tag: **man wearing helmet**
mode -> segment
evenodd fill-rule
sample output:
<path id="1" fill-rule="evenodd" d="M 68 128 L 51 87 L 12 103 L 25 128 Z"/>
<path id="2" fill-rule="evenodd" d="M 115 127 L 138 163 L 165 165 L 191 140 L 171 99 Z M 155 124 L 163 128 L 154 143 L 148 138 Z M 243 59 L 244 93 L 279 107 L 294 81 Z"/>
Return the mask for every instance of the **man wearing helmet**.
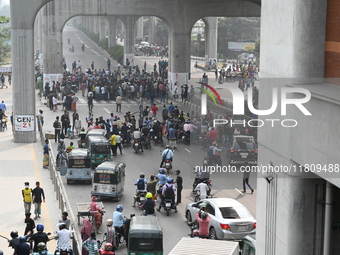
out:
<path id="1" fill-rule="evenodd" d="M 167 184 L 164 185 L 162 189 L 162 194 L 161 199 L 162 199 L 158 209 L 157 210 L 159 213 L 162 206 L 164 206 L 164 200 L 167 199 L 172 199 L 172 206 L 175 210 L 175 212 L 178 212 L 177 209 L 175 202 L 175 198 L 176 190 L 175 186 L 171 183 L 173 183 L 173 180 L 169 178 L 167 180 Z"/>
<path id="2" fill-rule="evenodd" d="M 135 203 L 136 203 L 139 197 L 141 192 L 145 192 L 146 191 L 146 187 L 147 181 L 145 178 L 145 174 L 141 172 L 140 177 L 137 181 L 136 180 L 134 185 L 138 186 L 137 187 L 136 192 L 136 196 L 135 194 L 134 199 L 132 207 L 135 207 Z"/>
<path id="3" fill-rule="evenodd" d="M 114 247 L 116 247 L 116 246 L 115 229 L 113 225 L 113 221 L 112 219 L 108 219 L 106 222 L 107 227 L 106 238 L 105 242 L 108 243 L 113 244 Z"/>
<path id="4" fill-rule="evenodd" d="M 49 240 L 48 236 L 47 235 L 44 231 L 44 225 L 42 224 L 38 224 L 36 228 L 37 232 L 31 236 L 31 240 L 34 241 L 34 246 L 33 251 L 36 252 L 38 251 L 37 245 L 41 242 L 47 243 Z"/>
<path id="5" fill-rule="evenodd" d="M 18 236 L 18 232 L 16 231 L 12 231 L 10 234 L 11 238 L 12 238 L 9 242 L 9 247 L 12 247 L 14 250 L 14 254 L 17 254 L 17 246 L 20 242 Z"/>
<path id="6" fill-rule="evenodd" d="M 123 207 L 122 205 L 118 205 L 116 208 L 116 210 L 113 214 L 114 226 L 116 231 L 120 232 L 123 237 L 124 235 L 124 229 L 125 219 L 123 213 L 122 215 Z"/>
<path id="7" fill-rule="evenodd" d="M 69 250 L 71 255 L 73 254 L 73 252 L 69 243 L 69 241 L 72 237 L 72 232 L 67 229 L 67 225 L 64 223 L 60 223 L 59 226 L 59 230 L 56 234 L 55 236 L 58 241 L 57 245 L 57 249 L 60 248 L 58 249 L 64 248 L 68 248 Z"/>
<path id="8" fill-rule="evenodd" d="M 66 148 L 64 142 L 64 140 L 62 139 L 60 139 L 58 144 L 57 151 L 56 164 L 57 164 L 59 156 L 61 155 L 59 154 L 62 154 L 66 152 Z"/>
<path id="9" fill-rule="evenodd" d="M 144 210 L 144 212 L 143 216 L 148 216 L 146 215 L 151 214 L 155 216 L 155 212 L 154 207 L 155 209 L 156 204 L 154 200 L 152 200 L 153 195 L 152 195 L 149 191 L 146 195 L 147 200 L 145 201 L 144 202 L 140 207 L 140 208 Z"/>
<path id="10" fill-rule="evenodd" d="M 170 160 L 171 164 L 170 168 L 172 168 L 173 153 L 171 149 L 170 150 L 170 145 L 166 145 L 166 149 L 162 152 L 162 156 L 161 154 L 162 160 L 160 166 L 161 168 L 163 165 L 163 164 L 166 160 Z"/>
<path id="11" fill-rule="evenodd" d="M 24 236 L 20 236 L 19 239 L 19 243 L 16 248 L 16 254 L 21 255 L 29 255 L 30 253 L 30 247 L 28 243 L 26 243 L 26 237 Z"/>
<path id="12" fill-rule="evenodd" d="M 159 178 L 158 184 L 162 186 L 165 185 L 167 180 L 166 171 L 164 168 L 160 168 L 159 170 L 159 174 L 157 176 L 158 180 Z"/>

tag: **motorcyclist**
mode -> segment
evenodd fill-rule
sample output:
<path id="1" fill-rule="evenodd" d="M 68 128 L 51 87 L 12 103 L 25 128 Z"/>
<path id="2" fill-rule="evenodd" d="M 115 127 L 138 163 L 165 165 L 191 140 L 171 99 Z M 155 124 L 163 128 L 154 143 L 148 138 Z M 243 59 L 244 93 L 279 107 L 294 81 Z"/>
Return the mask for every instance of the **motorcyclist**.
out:
<path id="1" fill-rule="evenodd" d="M 115 231 L 119 232 L 123 237 L 124 235 L 124 229 L 125 219 L 123 213 L 122 215 L 123 207 L 122 205 L 118 205 L 116 208 L 116 210 L 113 214 L 113 218 Z"/>
<path id="2" fill-rule="evenodd" d="M 213 160 L 215 164 L 221 165 L 221 157 L 219 157 L 217 156 L 218 152 L 221 152 L 222 150 L 217 148 L 216 143 L 217 142 L 213 142 L 211 146 L 208 148 L 207 155 L 211 157 L 212 157 Z"/>
<path id="3" fill-rule="evenodd" d="M 134 186 L 135 185 L 137 186 L 136 191 L 136 195 L 135 195 L 132 207 L 135 207 L 135 203 L 136 203 L 139 197 L 141 192 L 145 192 L 146 194 L 146 189 L 147 179 L 145 179 L 145 175 L 146 174 L 142 173 L 141 172 L 140 177 L 137 181 L 136 179 Z"/>
<path id="4" fill-rule="evenodd" d="M 29 255 L 30 253 L 30 246 L 27 242 L 26 244 L 26 237 L 24 236 L 20 236 L 19 239 L 19 244 L 17 246 L 16 250 L 16 254 L 25 255 Z"/>
<path id="5" fill-rule="evenodd" d="M 164 207 L 165 205 L 164 200 L 167 199 L 172 199 L 172 206 L 175 210 L 175 212 L 178 212 L 177 209 L 175 202 L 175 198 L 176 190 L 175 186 L 172 184 L 173 182 L 174 181 L 170 178 L 167 179 L 167 184 L 164 185 L 162 189 L 162 193 L 161 200 L 162 200 L 157 210 L 159 213 L 162 206 Z"/>
<path id="6" fill-rule="evenodd" d="M 170 147 L 170 145 L 166 145 L 166 149 L 162 152 L 162 156 L 161 154 L 162 160 L 160 166 L 161 168 L 163 165 L 163 164 L 166 160 L 170 160 L 170 169 L 172 169 L 173 153 Z"/>
<path id="7" fill-rule="evenodd" d="M 141 132 L 139 130 L 135 130 L 133 133 L 133 140 L 134 138 L 133 144 L 134 146 L 134 143 L 137 141 L 135 140 L 140 140 L 140 143 L 141 141 Z M 139 146 L 141 146 L 141 143 L 140 144 Z"/>
<path id="8" fill-rule="evenodd" d="M 66 152 L 66 148 L 64 142 L 64 140 L 62 139 L 60 139 L 58 144 L 57 151 L 56 164 L 57 164 L 60 154 L 64 154 Z"/>
<path id="9" fill-rule="evenodd" d="M 49 240 L 48 236 L 47 235 L 44 231 L 44 225 L 42 224 L 38 224 L 36 228 L 37 232 L 38 233 L 34 233 L 31 237 L 31 241 L 35 242 L 34 243 L 33 253 L 38 251 L 38 249 L 37 245 L 42 242 L 46 244 Z"/>
<path id="10" fill-rule="evenodd" d="M 86 132 L 84 127 L 82 127 L 80 132 L 79 135 L 80 138 L 79 143 L 80 146 L 78 147 L 82 147 L 82 143 L 85 143 Z"/>
<path id="11" fill-rule="evenodd" d="M 112 219 L 108 219 L 106 222 L 107 228 L 106 237 L 106 241 L 105 239 L 106 243 L 114 244 L 113 245 L 114 247 L 112 248 L 116 247 L 116 246 L 115 229 L 113 225 L 113 221 Z"/>
<path id="12" fill-rule="evenodd" d="M 121 128 L 121 133 L 125 138 L 127 143 L 130 143 L 130 134 L 128 132 L 128 127 L 126 123 L 124 122 L 122 127 Z"/>
<path id="13" fill-rule="evenodd" d="M 199 191 L 200 193 L 200 200 L 206 199 L 207 197 L 208 191 L 209 193 L 209 188 L 208 186 L 203 179 L 201 179 L 199 184 L 196 186 L 195 191 Z"/>
<path id="14" fill-rule="evenodd" d="M 159 174 L 157 176 L 158 180 L 159 178 L 158 184 L 162 186 L 165 185 L 167 180 L 166 171 L 164 168 L 160 168 L 159 170 Z"/>
<path id="15" fill-rule="evenodd" d="M 64 223 L 60 223 L 59 226 L 59 232 L 58 230 L 55 236 L 57 240 L 58 238 L 57 249 L 67 249 L 69 250 L 71 255 L 73 254 L 73 252 L 69 243 L 69 242 L 72 237 L 72 233 L 71 231 L 67 229 L 67 225 Z"/>
<path id="16" fill-rule="evenodd" d="M 18 236 L 18 232 L 16 231 L 11 231 L 10 235 L 12 239 L 10 240 L 9 241 L 9 247 L 12 247 L 14 249 L 14 253 L 12 254 L 14 254 L 18 253 L 16 251 L 17 246 L 20 242 Z"/>
<path id="17" fill-rule="evenodd" d="M 156 204 L 154 200 L 152 200 L 152 195 L 149 191 L 146 195 L 147 200 L 145 201 L 144 202 L 140 207 L 140 208 L 144 210 L 143 216 L 148 216 L 146 215 L 151 214 L 155 216 L 155 212 L 154 207 L 155 209 Z"/>

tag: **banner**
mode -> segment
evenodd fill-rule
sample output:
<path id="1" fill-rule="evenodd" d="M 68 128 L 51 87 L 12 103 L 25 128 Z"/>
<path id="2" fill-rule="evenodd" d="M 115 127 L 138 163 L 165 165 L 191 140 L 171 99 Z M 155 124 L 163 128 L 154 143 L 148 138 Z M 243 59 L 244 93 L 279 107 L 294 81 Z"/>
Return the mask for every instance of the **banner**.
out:
<path id="1" fill-rule="evenodd" d="M 35 119 L 34 115 L 15 115 L 14 117 L 14 121 L 15 131 L 34 131 L 34 125 Z"/>
<path id="2" fill-rule="evenodd" d="M 56 81 L 62 82 L 63 74 L 44 74 L 43 76 L 43 80 L 44 84 L 43 82 L 44 86 L 47 82 L 50 84 L 51 87 L 53 81 L 58 82 Z"/>
<path id="3" fill-rule="evenodd" d="M 228 49 L 232 51 L 246 51 L 252 49 L 256 48 L 255 47 L 255 43 L 249 42 L 228 42 Z"/>

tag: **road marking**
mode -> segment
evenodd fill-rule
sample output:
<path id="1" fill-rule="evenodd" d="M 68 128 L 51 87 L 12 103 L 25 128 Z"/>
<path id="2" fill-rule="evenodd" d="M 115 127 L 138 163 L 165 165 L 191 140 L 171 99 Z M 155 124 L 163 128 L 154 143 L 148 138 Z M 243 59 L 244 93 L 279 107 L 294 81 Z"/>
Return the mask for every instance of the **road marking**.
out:
<path id="1" fill-rule="evenodd" d="M 240 194 L 244 196 L 244 193 L 239 190 L 236 188 L 235 189 L 236 191 L 240 193 Z"/>
<path id="2" fill-rule="evenodd" d="M 92 49 L 90 49 L 92 52 L 98 56 L 102 56 L 101 55 Z"/>
<path id="3" fill-rule="evenodd" d="M 185 149 L 186 151 L 190 153 L 192 152 L 186 148 Z"/>
<path id="4" fill-rule="evenodd" d="M 112 113 L 106 108 L 103 108 L 103 110 L 105 110 L 108 114 Z"/>
<path id="5" fill-rule="evenodd" d="M 129 108 L 132 108 L 127 104 L 125 105 Z"/>
<path id="6" fill-rule="evenodd" d="M 88 102 L 85 101 L 85 99 L 81 98 L 78 98 L 79 102 L 84 103 L 84 104 Z"/>
<path id="7" fill-rule="evenodd" d="M 107 101 L 102 100 L 98 101 L 103 104 L 107 104 Z"/>

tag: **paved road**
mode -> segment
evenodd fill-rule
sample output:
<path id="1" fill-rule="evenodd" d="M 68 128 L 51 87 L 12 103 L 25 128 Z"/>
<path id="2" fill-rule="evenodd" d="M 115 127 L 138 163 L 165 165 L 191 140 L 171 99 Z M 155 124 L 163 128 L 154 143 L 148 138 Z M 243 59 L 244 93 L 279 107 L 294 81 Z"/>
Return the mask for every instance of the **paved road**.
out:
<path id="1" fill-rule="evenodd" d="M 186 204 L 192 202 L 193 198 L 191 193 L 190 193 L 194 176 L 193 171 L 193 167 L 197 165 L 201 165 L 205 152 L 199 150 L 199 146 L 186 146 L 179 144 L 174 156 L 174 169 L 181 169 L 184 182 L 184 188 L 182 192 L 182 204 L 178 206 L 179 214 L 172 213 L 169 218 L 163 213 L 157 214 L 164 231 L 164 250 L 166 255 L 183 236 L 187 236 L 190 231 L 189 227 L 185 225 L 184 209 Z M 123 155 L 118 155 L 115 159 L 125 161 L 127 166 L 126 169 L 126 175 L 125 192 L 120 202 L 124 207 L 124 214 L 127 215 L 134 213 L 138 214 L 142 211 L 131 206 L 135 189 L 132 181 L 140 176 L 138 175 L 142 172 L 149 176 L 152 174 L 157 173 L 160 161 L 160 150 L 165 148 L 158 146 L 152 146 L 152 148 L 140 154 L 134 154 L 131 148 L 127 147 L 123 149 Z M 73 29 L 72 27 L 66 27 L 63 34 L 64 42 L 64 55 L 69 67 L 74 60 L 80 60 L 84 68 L 89 67 L 93 60 L 95 63 L 95 68 L 106 68 L 107 55 L 100 50 L 97 46 L 82 33 Z M 244 196 L 238 191 L 242 189 L 242 173 L 216 173 L 211 175 L 213 187 L 213 192 L 216 197 L 228 197 L 236 199 L 247 206 L 251 213 L 255 216 L 256 196 L 248 194 Z M 69 199 L 73 205 L 73 209 L 76 210 L 75 206 L 77 202 L 89 202 L 91 186 L 86 184 L 79 184 L 67 185 L 64 178 L 64 185 L 66 186 Z M 97 117 L 102 116 L 106 119 L 115 108 L 114 102 L 110 101 L 100 101 L 95 103 L 94 114 Z M 56 116 L 62 114 L 62 112 L 52 112 L 45 107 L 46 130 L 53 131 L 52 123 Z M 76 94 L 80 99 L 77 107 L 81 120 L 84 121 L 87 111 L 86 99 L 81 97 L 80 91 Z M 122 113 L 114 113 L 122 118 L 126 111 L 137 111 L 139 106 L 133 101 L 128 101 L 123 103 L 122 108 Z M 118 202 L 104 201 L 107 213 L 104 216 L 104 223 L 108 218 L 112 218 L 112 214 Z M 70 38 L 75 48 L 75 53 L 68 52 L 67 38 Z M 86 49 L 84 53 L 79 49 L 82 43 L 86 44 Z M 256 189 L 255 177 L 251 182 L 254 188 Z M 55 150 L 56 146 L 53 140 L 51 144 Z M 226 153 L 223 152 L 223 160 L 226 160 Z M 125 251 L 122 246 L 119 250 L 120 253 Z M 144 58 L 153 63 L 154 59 Z M 66 146 L 71 141 L 66 139 Z M 174 172 L 170 173 L 174 178 Z M 113 62 L 111 66 L 116 66 Z M 181 110 L 183 106 L 179 104 Z M 145 60 L 141 57 L 141 61 Z"/>

